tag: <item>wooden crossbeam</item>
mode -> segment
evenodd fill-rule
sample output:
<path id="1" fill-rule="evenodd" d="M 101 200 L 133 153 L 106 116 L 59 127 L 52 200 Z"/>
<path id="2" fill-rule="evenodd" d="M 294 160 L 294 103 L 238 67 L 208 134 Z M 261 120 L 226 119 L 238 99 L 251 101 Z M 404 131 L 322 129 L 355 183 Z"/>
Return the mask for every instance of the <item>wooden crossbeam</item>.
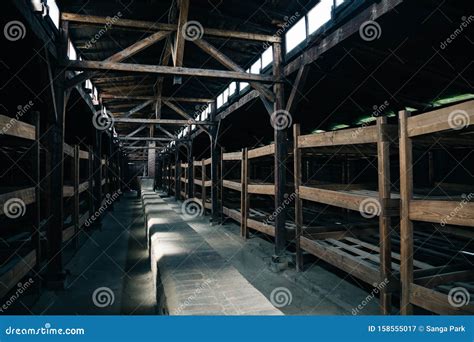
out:
<path id="1" fill-rule="evenodd" d="M 164 128 L 160 126 L 158 126 L 156 127 L 168 136 L 174 140 L 178 138 L 177 137 Z"/>
<path id="2" fill-rule="evenodd" d="M 162 31 L 158 31 L 150 36 L 143 39 L 135 43 L 121 51 L 111 56 L 104 60 L 104 62 L 120 62 L 132 56 L 148 47 L 165 38 L 168 36 L 169 32 Z M 94 73 L 85 72 L 81 74 L 73 77 L 72 79 L 68 80 L 68 86 L 72 87 L 77 85 L 92 77 Z"/>
<path id="3" fill-rule="evenodd" d="M 119 140 L 130 141 L 170 141 L 175 140 L 171 138 L 157 137 L 136 137 L 118 136 Z"/>
<path id="4" fill-rule="evenodd" d="M 186 119 L 191 120 L 193 120 L 194 119 L 190 116 L 180 108 L 172 103 L 166 100 L 162 99 L 162 102 L 178 114 Z"/>
<path id="5" fill-rule="evenodd" d="M 125 115 L 123 116 L 128 117 L 138 112 L 144 108 L 148 106 L 152 103 L 153 103 L 153 100 L 148 100 L 143 103 L 142 103 L 128 111 L 123 114 Z"/>
<path id="6" fill-rule="evenodd" d="M 185 43 L 185 33 L 184 31 L 186 23 L 188 19 L 189 5 L 189 0 L 179 0 L 179 15 L 175 40 L 173 58 L 173 63 L 175 67 L 181 67 L 183 64 L 184 51 Z M 182 82 L 178 82 L 179 84 Z"/>
<path id="7" fill-rule="evenodd" d="M 134 118 L 114 118 L 114 122 L 117 123 L 143 124 L 157 124 L 180 125 L 189 125 L 193 124 L 198 125 L 209 125 L 210 123 L 206 121 L 183 120 L 161 119 L 156 119 Z"/>
<path id="8" fill-rule="evenodd" d="M 268 42 L 282 42 L 281 38 L 275 35 L 270 35 L 255 33 L 243 32 L 228 30 L 209 28 L 204 28 L 204 35 L 211 36 L 237 39 L 246 40 Z M 119 19 L 113 23 L 113 27 L 120 28 L 128 28 L 142 30 L 149 32 L 152 31 L 176 31 L 178 28 L 177 24 L 173 24 L 145 21 L 125 19 Z M 74 13 L 63 12 L 61 16 L 62 20 L 84 24 L 93 25 L 104 25 L 109 24 L 110 20 L 106 17 L 95 16 L 78 14 Z"/>
<path id="9" fill-rule="evenodd" d="M 100 98 L 105 99 L 116 99 L 121 100 L 119 99 L 134 100 L 153 100 L 157 97 L 153 96 L 149 96 L 129 95 L 117 95 L 105 93 L 100 95 Z M 214 101 L 214 100 L 210 98 L 206 98 L 176 97 L 162 97 L 163 100 L 171 101 L 176 102 L 202 103 L 210 103 Z"/>
<path id="10" fill-rule="evenodd" d="M 270 75 L 251 74 L 243 72 L 227 71 L 180 67 L 182 68 L 163 66 L 149 65 L 126 63 L 105 62 L 97 61 L 71 61 L 67 62 L 63 62 L 62 66 L 72 70 L 102 70 L 145 73 L 179 76 L 186 76 L 233 79 L 243 81 L 252 81 L 268 83 L 272 83 L 276 81 L 274 77 Z"/>
<path id="11" fill-rule="evenodd" d="M 236 72 L 245 73 L 245 70 L 220 51 L 215 47 L 206 41 L 202 39 L 198 39 L 193 41 L 196 45 L 227 68 Z M 273 103 L 275 98 L 273 93 L 262 85 L 254 82 L 250 82 L 250 84 L 253 88 L 257 90 L 267 99 Z"/>

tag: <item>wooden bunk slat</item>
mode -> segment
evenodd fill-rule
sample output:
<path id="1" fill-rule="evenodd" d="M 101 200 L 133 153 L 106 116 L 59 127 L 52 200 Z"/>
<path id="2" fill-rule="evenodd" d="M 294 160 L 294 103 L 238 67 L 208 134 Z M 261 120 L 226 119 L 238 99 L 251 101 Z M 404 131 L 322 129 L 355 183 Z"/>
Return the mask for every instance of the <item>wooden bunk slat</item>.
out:
<path id="1" fill-rule="evenodd" d="M 223 214 L 231 218 L 240 223 L 241 221 L 241 214 L 238 210 L 232 209 L 225 207 L 223 207 Z"/>
<path id="2" fill-rule="evenodd" d="M 62 235 L 62 241 L 63 243 L 69 241 L 74 235 L 75 231 L 75 227 L 76 226 L 72 225 L 63 230 Z"/>
<path id="3" fill-rule="evenodd" d="M 223 180 L 223 186 L 226 188 L 232 189 L 239 192 L 242 190 L 242 186 L 240 182 L 233 181 L 227 180 Z"/>
<path id="4" fill-rule="evenodd" d="M 255 194 L 270 195 L 274 195 L 275 193 L 275 188 L 274 184 L 250 184 L 249 182 L 248 187 L 248 193 Z"/>
<path id="5" fill-rule="evenodd" d="M 411 283 L 410 286 L 410 302 L 416 305 L 425 309 L 441 315 L 474 315 L 474 305 L 470 303 L 464 306 L 459 307 L 455 307 L 450 304 L 448 300 L 448 295 L 439 292 L 416 284 Z"/>
<path id="6" fill-rule="evenodd" d="M 421 277 L 415 279 L 416 284 L 428 288 L 432 288 L 442 284 L 453 282 L 464 281 L 474 281 L 474 270 L 462 270 L 460 271 L 456 271 L 444 273 L 439 273 L 432 275 Z"/>
<path id="7" fill-rule="evenodd" d="M 409 218 L 412 220 L 428 222 L 441 224 L 443 222 L 450 225 L 457 225 L 470 226 L 474 227 L 474 203 L 469 202 L 441 201 L 419 200 L 411 200 L 409 207 Z"/>
<path id="8" fill-rule="evenodd" d="M 81 193 L 87 190 L 89 186 L 89 181 L 85 181 L 85 182 L 79 184 L 79 193 Z"/>
<path id="9" fill-rule="evenodd" d="M 29 187 L 31 188 L 27 188 L 10 192 L 2 194 L 0 194 L 0 215 L 4 215 L 4 206 L 5 202 L 9 200 L 9 199 L 16 198 L 20 199 L 26 205 L 28 205 L 35 202 L 35 188 L 33 187 Z"/>
<path id="10" fill-rule="evenodd" d="M 248 154 L 248 159 L 258 158 L 261 157 L 274 154 L 275 152 L 275 147 L 274 143 L 269 145 L 253 149 L 249 149 L 247 152 Z"/>
<path id="11" fill-rule="evenodd" d="M 0 298 L 3 298 L 8 292 L 12 288 L 24 277 L 26 276 L 31 269 L 33 269 L 36 264 L 36 250 L 33 250 L 30 252 L 20 260 L 18 260 L 16 264 L 0 276 Z"/>
<path id="12" fill-rule="evenodd" d="M 410 117 L 407 120 L 407 132 L 409 137 L 419 136 L 420 135 L 448 130 L 452 130 L 458 122 L 453 122 L 456 118 L 460 119 L 460 123 L 466 122 L 467 123 L 474 124 L 474 100 L 470 100 L 462 103 L 447 107 Z"/>
<path id="13" fill-rule="evenodd" d="M 0 114 L 0 127 L 9 127 L 9 129 L 5 130 L 4 135 L 13 136 L 25 139 L 32 140 L 36 140 L 36 130 L 35 126 L 26 123 Z"/>
<path id="14" fill-rule="evenodd" d="M 376 143 L 378 139 L 378 126 L 367 126 L 358 128 L 341 130 L 316 134 L 302 135 L 298 137 L 298 144 L 299 148 L 306 148 L 330 146 L 350 145 L 357 144 Z"/>
<path id="15" fill-rule="evenodd" d="M 89 159 L 89 155 L 88 151 L 84 151 L 80 150 L 79 154 L 79 158 L 82 159 L 87 160 Z"/>
<path id="16" fill-rule="evenodd" d="M 222 160 L 228 161 L 232 160 L 236 161 L 240 161 L 242 158 L 242 152 L 238 151 L 239 152 L 233 152 L 223 153 L 222 156 Z"/>
<path id="17" fill-rule="evenodd" d="M 64 154 L 71 157 L 74 157 L 74 147 L 71 146 L 65 143 L 63 144 L 64 148 L 63 146 L 64 152 Z"/>
<path id="18" fill-rule="evenodd" d="M 247 220 L 247 227 L 248 227 L 261 232 L 265 234 L 269 235 L 273 237 L 275 236 L 275 230 L 274 226 L 267 224 L 264 223 L 260 221 L 249 218 Z"/>

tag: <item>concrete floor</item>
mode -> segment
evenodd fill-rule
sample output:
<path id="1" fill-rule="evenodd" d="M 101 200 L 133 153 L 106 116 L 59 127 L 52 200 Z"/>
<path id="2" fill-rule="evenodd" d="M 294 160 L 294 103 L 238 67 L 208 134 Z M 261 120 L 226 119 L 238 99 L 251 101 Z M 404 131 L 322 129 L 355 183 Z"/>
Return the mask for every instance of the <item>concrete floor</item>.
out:
<path id="1" fill-rule="evenodd" d="M 65 267 L 70 273 L 66 289 L 61 291 L 45 291 L 30 312 L 36 314 L 89 314 L 94 315 L 109 314 L 156 314 L 157 310 L 154 282 L 148 257 L 141 202 L 133 192 L 122 196 L 120 201 L 114 204 L 114 211 L 108 211 L 103 220 L 101 229 L 92 232 L 90 238 Z M 224 225 L 210 226 L 208 216 L 200 217 L 190 220 L 181 215 L 181 203 L 165 197 L 166 203 L 198 234 L 223 258 L 239 271 L 249 283 L 271 301 L 273 292 L 282 288 L 286 289 L 291 299 L 287 304 L 278 308 L 286 315 L 351 315 L 354 308 L 363 302 L 369 293 L 357 286 L 343 274 L 331 272 L 321 262 L 317 262 L 302 272 L 298 273 L 291 269 L 275 274 L 268 266 L 273 250 L 273 243 L 253 234 L 246 242 L 239 237 L 239 226 L 229 219 Z M 379 314 L 377 298 L 372 298 L 358 314 Z M 93 303 L 94 292 L 102 290 L 107 287 L 107 292 L 103 297 L 107 305 Z"/>

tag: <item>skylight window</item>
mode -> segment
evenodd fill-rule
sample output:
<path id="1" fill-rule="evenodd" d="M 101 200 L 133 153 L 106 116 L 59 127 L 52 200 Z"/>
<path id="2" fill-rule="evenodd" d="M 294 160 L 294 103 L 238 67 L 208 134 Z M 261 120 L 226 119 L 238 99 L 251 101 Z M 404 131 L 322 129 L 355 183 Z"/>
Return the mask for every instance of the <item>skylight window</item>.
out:
<path id="1" fill-rule="evenodd" d="M 230 82 L 229 89 L 229 96 L 231 96 L 235 94 L 237 85 L 236 86 L 236 82 L 232 82 L 231 84 Z"/>
<path id="2" fill-rule="evenodd" d="M 332 8 L 333 4 L 333 0 L 321 0 L 313 9 L 309 11 L 307 16 L 308 18 L 308 29 L 310 34 L 316 31 L 331 19 Z"/>
<path id="3" fill-rule="evenodd" d="M 336 0 L 336 7 L 342 4 L 342 2 L 343 4 L 345 0 Z"/>
<path id="4" fill-rule="evenodd" d="M 59 29 L 60 13 L 60 12 L 55 0 L 52 0 L 48 1 L 49 12 L 48 14 L 52 21 L 55 26 Z"/>
<path id="5" fill-rule="evenodd" d="M 222 106 L 224 103 L 223 98 L 223 94 L 221 93 L 217 98 L 217 108 L 223 107 Z"/>
<path id="6" fill-rule="evenodd" d="M 68 56 L 69 60 L 77 60 L 77 53 L 75 48 L 70 40 L 69 39 L 68 48 Z"/>
<path id="7" fill-rule="evenodd" d="M 304 17 L 298 21 L 286 34 L 286 49 L 287 53 L 294 49 L 297 46 L 306 39 L 306 18 Z"/>
<path id="8" fill-rule="evenodd" d="M 229 90 L 228 88 L 224 90 L 223 95 L 223 100 L 224 104 L 228 102 L 229 94 Z"/>
<path id="9" fill-rule="evenodd" d="M 273 48 L 271 45 L 269 48 L 264 51 L 261 58 L 262 64 L 262 70 L 273 62 Z"/>
<path id="10" fill-rule="evenodd" d="M 255 74 L 260 74 L 262 63 L 261 65 L 261 60 L 260 58 L 251 66 L 250 71 L 250 73 Z"/>

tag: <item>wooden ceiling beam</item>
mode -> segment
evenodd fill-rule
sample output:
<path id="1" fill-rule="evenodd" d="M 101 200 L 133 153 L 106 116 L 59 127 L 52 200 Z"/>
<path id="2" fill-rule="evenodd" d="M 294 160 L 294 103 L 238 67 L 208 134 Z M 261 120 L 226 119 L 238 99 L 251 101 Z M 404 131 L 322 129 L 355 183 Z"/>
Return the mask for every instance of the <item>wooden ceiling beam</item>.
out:
<path id="1" fill-rule="evenodd" d="M 235 72 L 245 73 L 246 71 L 215 47 L 206 41 L 202 39 L 197 39 L 192 41 L 200 48 L 205 52 L 215 59 L 220 63 L 229 69 Z M 274 102 L 275 98 L 273 92 L 268 89 L 262 85 L 254 82 L 250 82 L 250 84 L 253 88 L 257 90 L 269 101 Z"/>
<path id="2" fill-rule="evenodd" d="M 199 77 L 218 78 L 231 79 L 243 81 L 256 82 L 273 83 L 277 80 L 271 75 L 250 74 L 250 73 L 232 71 L 214 70 L 194 68 L 174 67 L 126 63 L 105 62 L 97 61 L 83 61 L 77 60 L 75 61 L 63 62 L 62 66 L 72 70 L 104 70 L 143 73 L 152 73 L 164 75 L 180 76 Z"/>
<path id="3" fill-rule="evenodd" d="M 209 125 L 210 123 L 206 121 L 183 120 L 163 119 L 155 119 L 135 118 L 114 118 L 114 122 L 117 123 L 140 124 L 158 124 L 179 125 L 183 125 L 181 126 L 194 124 L 197 125 Z"/>
<path id="4" fill-rule="evenodd" d="M 155 96 L 123 95 L 117 95 L 106 93 L 100 95 L 100 98 L 106 99 L 129 100 L 152 100 L 156 98 Z M 163 100 L 177 102 L 201 103 L 210 103 L 215 100 L 208 98 L 174 97 L 162 97 Z"/>
<path id="5" fill-rule="evenodd" d="M 203 32 L 205 36 L 210 36 L 235 39 L 266 42 L 272 43 L 275 42 L 282 42 L 281 38 L 275 35 L 271 35 L 256 33 L 233 31 L 235 30 L 228 30 L 209 28 L 204 28 Z M 149 32 L 152 31 L 177 31 L 179 25 L 175 24 L 161 23 L 157 22 L 136 20 L 124 19 L 119 18 L 113 25 L 113 28 L 128 28 L 141 30 Z M 90 25 L 105 25 L 111 21 L 105 17 L 86 15 L 63 12 L 60 19 L 67 21 Z"/>
<path id="6" fill-rule="evenodd" d="M 130 141 L 170 141 L 174 140 L 174 139 L 162 137 L 136 137 L 118 136 L 119 140 Z"/>

